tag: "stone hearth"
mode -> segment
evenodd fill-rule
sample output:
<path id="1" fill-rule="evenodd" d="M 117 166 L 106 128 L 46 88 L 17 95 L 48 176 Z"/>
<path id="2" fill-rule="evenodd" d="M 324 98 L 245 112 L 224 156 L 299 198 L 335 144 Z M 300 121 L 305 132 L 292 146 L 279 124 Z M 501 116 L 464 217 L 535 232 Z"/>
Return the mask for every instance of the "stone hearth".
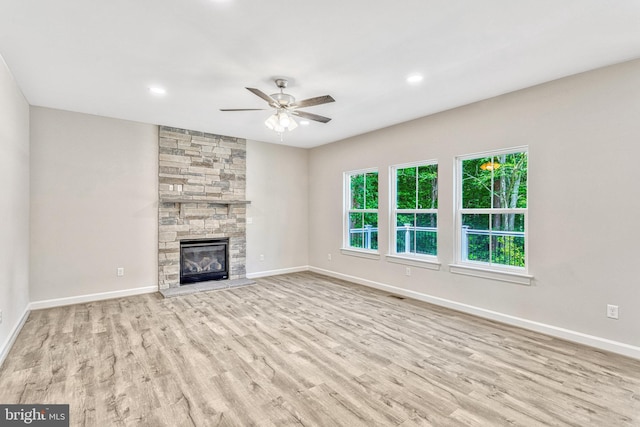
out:
<path id="1" fill-rule="evenodd" d="M 158 248 L 159 286 L 161 291 L 173 288 L 188 288 L 194 284 L 180 286 L 180 240 L 229 238 L 229 280 L 223 280 L 218 283 L 204 282 L 188 292 L 211 289 L 226 288 L 235 284 L 240 285 L 247 284 L 245 265 L 246 259 L 246 140 L 242 139 L 182 129 L 160 126 L 159 138 L 159 244 Z"/>

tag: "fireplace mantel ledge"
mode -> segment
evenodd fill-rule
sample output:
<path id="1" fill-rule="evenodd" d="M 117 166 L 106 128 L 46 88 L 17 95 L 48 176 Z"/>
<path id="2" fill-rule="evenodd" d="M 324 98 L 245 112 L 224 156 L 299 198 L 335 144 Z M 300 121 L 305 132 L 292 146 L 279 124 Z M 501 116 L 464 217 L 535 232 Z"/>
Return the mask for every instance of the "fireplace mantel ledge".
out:
<path id="1" fill-rule="evenodd" d="M 250 204 L 252 202 L 245 200 L 227 200 L 215 199 L 203 197 L 196 197 L 194 198 L 160 198 L 159 201 L 161 203 L 173 203 L 179 205 L 180 212 L 179 214 L 181 218 L 184 218 L 184 204 L 195 203 L 205 203 L 209 204 L 222 206 L 226 206 L 227 210 L 227 214 L 229 214 L 229 210 L 231 206 L 246 205 Z"/>
<path id="2" fill-rule="evenodd" d="M 159 203 L 180 203 L 178 204 L 187 203 L 203 203 L 221 205 L 225 206 L 232 205 L 236 205 L 249 204 L 252 202 L 245 200 L 225 200 L 200 197 L 195 198 L 161 198 Z"/>

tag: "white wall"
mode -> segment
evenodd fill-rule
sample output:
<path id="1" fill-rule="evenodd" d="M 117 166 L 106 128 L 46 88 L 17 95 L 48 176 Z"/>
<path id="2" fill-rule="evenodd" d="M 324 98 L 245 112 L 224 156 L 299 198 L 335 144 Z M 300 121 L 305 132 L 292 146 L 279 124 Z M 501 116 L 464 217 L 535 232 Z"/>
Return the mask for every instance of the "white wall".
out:
<path id="1" fill-rule="evenodd" d="M 157 215 L 158 183 L 157 172 L 158 126 L 39 107 L 31 107 L 31 251 L 30 262 L 31 301 L 40 301 L 157 286 Z M 125 268 L 125 276 L 117 277 L 117 267 Z"/>
<path id="2" fill-rule="evenodd" d="M 0 198 L 0 210 L 1 214 L 0 231 L 0 308 L 2 312 L 2 322 L 0 326 L 0 364 L 6 355 L 9 345 L 20 325 L 29 303 L 29 174 L 29 106 L 13 78 L 2 57 L 0 57 L 0 183 L 2 183 L 2 194 Z"/>
<path id="3" fill-rule="evenodd" d="M 247 273 L 250 278 L 267 274 L 278 273 L 306 268 L 308 264 L 308 150 L 281 145 L 252 141 L 247 141 L 247 199 L 251 201 L 247 211 L 247 218 L 253 222 L 247 225 Z"/>
<path id="4" fill-rule="evenodd" d="M 640 287 L 635 266 L 640 258 L 638 167 L 640 159 L 640 61 L 634 61 L 575 76 L 313 149 L 310 155 L 310 264 L 319 270 L 345 277 L 351 276 L 366 284 L 394 286 L 410 293 L 443 299 L 459 308 L 498 313 L 502 321 L 511 317 L 571 331 L 572 339 L 582 334 L 636 347 L 640 346 Z M 453 262 L 453 168 L 455 156 L 483 150 L 529 145 L 529 267 L 535 278 L 532 287 L 452 274 L 447 265 Z M 342 240 L 342 175 L 344 171 L 375 167 L 380 169 L 380 200 L 389 200 L 388 170 L 390 165 L 436 158 L 440 164 L 439 189 L 439 257 L 443 266 L 438 272 L 413 267 L 411 278 L 404 275 L 405 266 L 388 263 L 383 257 L 378 261 L 339 254 Z M 388 214 L 385 203 L 381 203 L 379 244 L 383 255 L 388 247 Z M 606 319 L 605 311 L 607 303 L 620 305 L 620 320 Z M 333 261 L 327 261 L 327 253 L 332 253 Z"/>

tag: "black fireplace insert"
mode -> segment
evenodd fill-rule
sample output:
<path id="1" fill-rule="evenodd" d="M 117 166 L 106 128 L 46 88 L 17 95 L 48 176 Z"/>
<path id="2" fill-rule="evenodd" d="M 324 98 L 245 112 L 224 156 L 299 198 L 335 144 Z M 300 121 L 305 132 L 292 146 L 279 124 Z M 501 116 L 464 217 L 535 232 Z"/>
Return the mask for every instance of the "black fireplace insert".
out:
<path id="1" fill-rule="evenodd" d="M 228 250 L 229 238 L 222 238 L 220 239 L 208 239 L 186 240 L 180 241 L 180 284 L 189 284 L 204 281 L 221 280 L 228 279 Z"/>

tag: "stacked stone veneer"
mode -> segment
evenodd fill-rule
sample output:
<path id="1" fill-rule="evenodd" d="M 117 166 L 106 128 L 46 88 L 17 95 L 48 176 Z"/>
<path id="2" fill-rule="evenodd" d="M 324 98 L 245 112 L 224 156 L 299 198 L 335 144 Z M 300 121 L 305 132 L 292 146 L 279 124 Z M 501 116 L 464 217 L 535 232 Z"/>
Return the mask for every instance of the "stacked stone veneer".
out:
<path id="1" fill-rule="evenodd" d="M 159 289 L 166 289 L 179 286 L 180 259 L 180 240 L 191 239 L 229 237 L 229 280 L 243 278 L 246 274 L 246 205 L 222 205 L 198 201 L 186 203 L 166 202 L 170 200 L 201 199 L 227 201 L 243 201 L 246 197 L 246 140 L 194 131 L 161 126 L 159 132 L 159 269 Z"/>

